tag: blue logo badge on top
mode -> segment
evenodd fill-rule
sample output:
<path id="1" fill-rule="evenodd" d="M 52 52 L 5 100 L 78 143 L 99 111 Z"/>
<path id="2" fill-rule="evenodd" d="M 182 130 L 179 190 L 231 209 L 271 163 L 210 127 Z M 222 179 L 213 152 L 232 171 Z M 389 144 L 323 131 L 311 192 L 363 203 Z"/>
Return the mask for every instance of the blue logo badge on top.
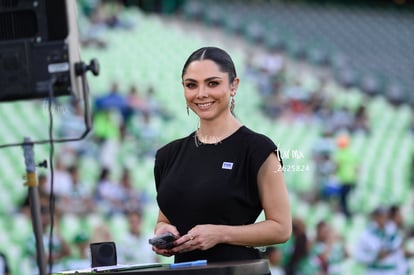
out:
<path id="1" fill-rule="evenodd" d="M 233 166 L 233 163 L 231 162 L 223 162 L 222 166 L 222 170 L 223 169 L 231 170 Z"/>

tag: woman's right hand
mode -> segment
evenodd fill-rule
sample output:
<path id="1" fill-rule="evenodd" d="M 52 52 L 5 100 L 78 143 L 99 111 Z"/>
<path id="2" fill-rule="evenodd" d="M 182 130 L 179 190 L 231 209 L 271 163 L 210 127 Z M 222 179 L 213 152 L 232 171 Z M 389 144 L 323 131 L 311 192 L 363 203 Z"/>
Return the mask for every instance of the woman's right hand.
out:
<path id="1" fill-rule="evenodd" d="M 176 236 L 178 236 L 179 238 L 180 235 L 176 227 L 170 224 L 163 222 L 159 222 L 156 227 L 155 234 L 157 236 L 170 232 Z M 175 254 L 169 249 L 163 249 L 152 246 L 152 250 L 156 253 L 160 255 L 169 257 Z"/>

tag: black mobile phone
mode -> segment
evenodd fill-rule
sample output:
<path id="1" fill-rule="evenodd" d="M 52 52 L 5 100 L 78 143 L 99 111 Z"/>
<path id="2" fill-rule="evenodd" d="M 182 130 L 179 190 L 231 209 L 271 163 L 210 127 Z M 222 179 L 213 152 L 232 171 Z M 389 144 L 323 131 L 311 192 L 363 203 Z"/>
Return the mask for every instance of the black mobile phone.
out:
<path id="1" fill-rule="evenodd" d="M 178 237 L 171 233 L 172 232 L 168 232 L 166 233 L 158 236 L 152 237 L 154 238 L 149 239 L 149 243 L 154 246 L 158 248 L 165 249 L 169 249 L 175 246 L 174 245 L 173 243 Z"/>

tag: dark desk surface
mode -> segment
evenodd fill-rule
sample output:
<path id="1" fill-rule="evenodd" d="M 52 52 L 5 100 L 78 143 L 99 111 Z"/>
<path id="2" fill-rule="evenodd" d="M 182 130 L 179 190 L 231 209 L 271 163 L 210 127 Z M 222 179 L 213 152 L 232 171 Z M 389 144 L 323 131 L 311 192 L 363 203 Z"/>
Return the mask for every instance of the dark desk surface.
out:
<path id="1" fill-rule="evenodd" d="M 261 275 L 270 274 L 268 263 L 266 260 L 256 260 L 254 261 L 226 262 L 220 263 L 214 263 L 208 264 L 204 266 L 194 267 L 187 267 L 171 269 L 168 265 L 166 266 L 153 268 L 132 270 L 124 271 L 110 271 L 95 273 L 96 274 L 101 273 L 105 275 L 118 275 L 122 274 L 129 275 L 143 275 L 147 274 L 152 275 L 163 275 L 165 274 L 170 275 L 174 274 L 181 275 L 212 275 L 210 274 L 219 275 Z M 77 273 L 78 275 L 87 274 L 91 274 L 89 273 Z"/>

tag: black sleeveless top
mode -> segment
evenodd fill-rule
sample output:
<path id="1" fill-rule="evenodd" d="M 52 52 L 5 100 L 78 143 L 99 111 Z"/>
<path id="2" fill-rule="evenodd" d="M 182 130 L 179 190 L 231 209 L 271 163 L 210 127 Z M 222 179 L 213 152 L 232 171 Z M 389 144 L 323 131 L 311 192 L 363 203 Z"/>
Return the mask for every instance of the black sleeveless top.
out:
<path id="1" fill-rule="evenodd" d="M 193 227 L 200 224 L 241 225 L 251 224 L 255 222 L 262 210 L 257 184 L 257 177 L 259 169 L 263 163 L 272 152 L 277 152 L 277 147 L 268 137 L 254 132 L 243 126 L 230 136 L 215 144 L 203 144 L 197 138 L 195 132 L 184 138 L 176 140 L 166 145 L 157 151 L 154 170 L 157 193 L 157 201 L 160 208 L 172 225 L 176 226 L 181 235 L 185 234 Z M 258 251 L 253 248 L 223 244 L 219 244 L 206 251 L 198 250 L 176 255 L 175 262 L 189 261 L 201 259 L 205 259 L 210 262 L 247 260 L 260 258 Z M 277 166 L 274 171 L 279 171 Z"/>

